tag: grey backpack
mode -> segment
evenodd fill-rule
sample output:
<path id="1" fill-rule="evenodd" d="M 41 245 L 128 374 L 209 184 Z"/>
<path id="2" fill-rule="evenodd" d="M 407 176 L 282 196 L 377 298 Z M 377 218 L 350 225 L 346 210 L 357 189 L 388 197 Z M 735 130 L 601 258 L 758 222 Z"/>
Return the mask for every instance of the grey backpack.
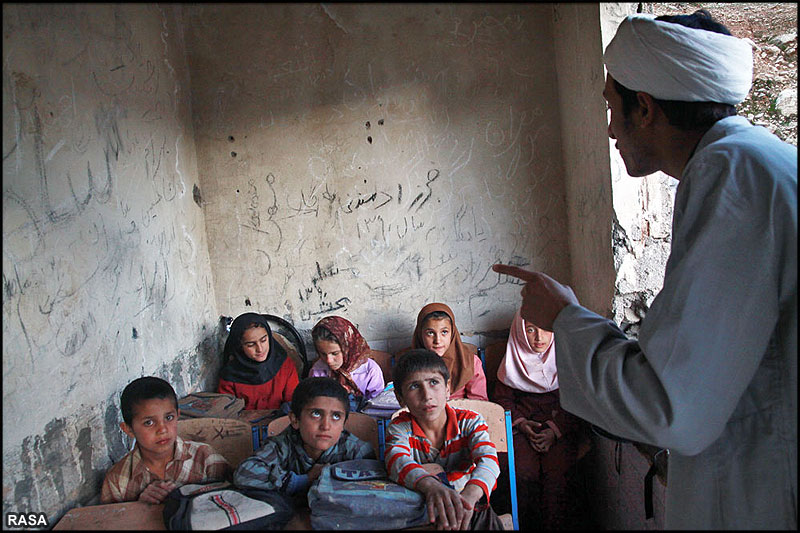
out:
<path id="1" fill-rule="evenodd" d="M 312 485 L 308 493 L 308 501 L 311 512 L 311 524 L 314 529 L 344 530 L 351 529 L 369 530 L 386 529 L 399 529 L 428 524 L 427 509 L 424 495 L 409 489 L 390 480 L 382 462 L 374 459 L 357 459 L 333 464 L 323 467 L 319 477 Z"/>

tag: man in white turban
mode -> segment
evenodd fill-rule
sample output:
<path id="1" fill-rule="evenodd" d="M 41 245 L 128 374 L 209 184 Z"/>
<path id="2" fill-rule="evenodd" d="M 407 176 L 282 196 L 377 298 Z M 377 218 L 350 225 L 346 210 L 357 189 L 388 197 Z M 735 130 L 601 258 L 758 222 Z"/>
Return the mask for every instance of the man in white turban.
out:
<path id="1" fill-rule="evenodd" d="M 571 289 L 544 274 L 496 264 L 495 271 L 524 279 L 522 317 L 555 334 L 559 340 L 558 371 L 563 408 L 616 435 L 669 449 L 665 528 L 670 529 L 797 529 L 797 149 L 737 115 L 733 106 L 743 100 L 750 88 L 752 68 L 751 48 L 703 11 L 672 17 L 631 16 L 624 20 L 604 53 L 608 74 L 603 94 L 611 110 L 610 132 L 631 176 L 644 176 L 660 170 L 679 180 L 673 216 L 672 247 L 662 287 L 642 323 L 638 340 L 627 338 L 617 325 L 581 306 Z"/>

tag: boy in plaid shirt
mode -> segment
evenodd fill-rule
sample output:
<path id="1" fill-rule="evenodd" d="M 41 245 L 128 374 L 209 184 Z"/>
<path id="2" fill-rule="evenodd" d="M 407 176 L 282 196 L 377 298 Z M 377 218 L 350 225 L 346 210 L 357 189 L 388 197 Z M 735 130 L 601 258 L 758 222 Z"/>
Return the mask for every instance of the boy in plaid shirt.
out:
<path id="1" fill-rule="evenodd" d="M 121 397 L 121 409 L 124 421 L 119 425 L 125 433 L 136 440 L 135 448 L 128 453 L 107 472 L 101 491 L 101 503 L 113 503 L 138 500 L 154 504 L 162 503 L 171 490 L 185 484 L 222 480 L 230 475 L 231 467 L 225 458 L 218 454 L 208 444 L 183 440 L 177 434 L 177 425 L 179 413 L 177 397 L 171 385 L 162 379 L 155 377 L 142 377 L 133 381 L 125 387 Z"/>
<path id="2" fill-rule="evenodd" d="M 402 485 L 425 495 L 431 522 L 436 522 L 437 529 L 503 529 L 500 520 L 488 504 L 489 497 L 500 472 L 495 446 L 490 439 L 486 423 L 481 415 L 469 410 L 451 407 L 446 403 L 449 396 L 449 372 L 443 360 L 436 353 L 426 349 L 416 349 L 405 353 L 393 369 L 395 391 L 399 404 L 408 408 L 408 412 L 401 413 L 392 421 L 387 430 L 386 467 L 391 479 Z"/>
<path id="3" fill-rule="evenodd" d="M 349 414 L 349 401 L 347 392 L 335 379 L 327 377 L 312 377 L 300 381 L 293 394 L 289 416 L 291 424 L 282 433 L 268 438 L 263 446 L 252 456 L 242 462 L 234 474 L 235 486 L 265 490 L 274 490 L 289 496 L 303 498 L 312 482 L 318 478 L 323 466 L 348 460 L 364 458 L 375 458 L 375 453 L 371 444 L 361 440 L 344 429 L 344 424 Z"/>

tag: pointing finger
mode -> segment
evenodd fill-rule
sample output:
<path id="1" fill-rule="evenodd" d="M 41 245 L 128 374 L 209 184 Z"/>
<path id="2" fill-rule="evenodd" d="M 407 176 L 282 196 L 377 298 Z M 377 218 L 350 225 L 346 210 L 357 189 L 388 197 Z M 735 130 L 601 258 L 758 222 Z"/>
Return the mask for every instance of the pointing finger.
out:
<path id="1" fill-rule="evenodd" d="M 533 272 L 515 266 L 499 264 L 496 264 L 491 267 L 495 272 L 512 276 L 521 279 L 526 282 L 532 280 L 536 277 Z"/>

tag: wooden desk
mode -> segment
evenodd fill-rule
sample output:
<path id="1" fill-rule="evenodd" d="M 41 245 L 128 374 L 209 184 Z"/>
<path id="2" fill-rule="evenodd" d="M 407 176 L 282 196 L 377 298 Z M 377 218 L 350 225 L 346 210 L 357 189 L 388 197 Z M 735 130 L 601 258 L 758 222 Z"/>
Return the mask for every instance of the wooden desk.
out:
<path id="1" fill-rule="evenodd" d="M 166 530 L 163 520 L 163 504 L 154 505 L 136 501 L 74 508 L 66 513 L 53 528 L 53 530 Z"/>
<path id="2" fill-rule="evenodd" d="M 166 530 L 163 520 L 163 504 L 155 505 L 148 504 L 137 501 L 75 508 L 67 512 L 52 529 L 57 530 Z M 303 508 L 298 510 L 283 530 L 312 530 L 310 519 L 310 512 L 308 508 Z M 410 529 L 419 530 L 429 530 L 433 527 L 426 525 Z"/>

